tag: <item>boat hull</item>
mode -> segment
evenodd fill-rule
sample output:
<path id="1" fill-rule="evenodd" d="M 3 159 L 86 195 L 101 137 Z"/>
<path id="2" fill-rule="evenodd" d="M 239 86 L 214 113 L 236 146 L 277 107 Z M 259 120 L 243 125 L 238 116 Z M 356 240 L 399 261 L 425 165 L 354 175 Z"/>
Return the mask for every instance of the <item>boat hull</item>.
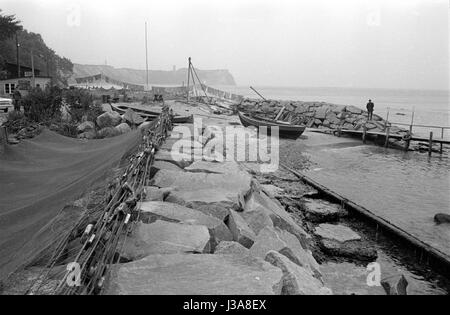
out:
<path id="1" fill-rule="evenodd" d="M 248 116 L 240 112 L 238 114 L 242 125 L 245 127 L 253 126 L 258 128 L 259 127 L 267 127 L 268 134 L 271 134 L 271 127 L 278 127 L 280 137 L 297 139 L 303 133 L 306 128 L 305 126 L 295 125 L 286 125 L 282 124 L 272 121 L 259 120 Z"/>

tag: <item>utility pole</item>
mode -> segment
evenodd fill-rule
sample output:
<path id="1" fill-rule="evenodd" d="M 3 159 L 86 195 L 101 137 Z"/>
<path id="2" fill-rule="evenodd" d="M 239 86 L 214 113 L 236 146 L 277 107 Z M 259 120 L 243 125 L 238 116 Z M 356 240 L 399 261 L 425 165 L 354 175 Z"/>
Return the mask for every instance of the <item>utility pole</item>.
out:
<path id="1" fill-rule="evenodd" d="M 147 22 L 145 22 L 145 43 L 146 61 L 146 88 L 148 91 L 149 84 L 148 61 L 148 51 L 147 34 Z"/>
<path id="2" fill-rule="evenodd" d="M 18 35 L 17 30 L 15 34 L 16 44 L 16 55 L 17 71 L 17 77 L 20 78 L 20 65 L 19 56 L 20 58 L 19 49 L 20 46 L 18 40 Z"/>
<path id="3" fill-rule="evenodd" d="M 35 88 L 35 75 L 34 62 L 34 58 L 33 51 L 31 48 L 31 58 L 32 74 L 32 87 Z"/>

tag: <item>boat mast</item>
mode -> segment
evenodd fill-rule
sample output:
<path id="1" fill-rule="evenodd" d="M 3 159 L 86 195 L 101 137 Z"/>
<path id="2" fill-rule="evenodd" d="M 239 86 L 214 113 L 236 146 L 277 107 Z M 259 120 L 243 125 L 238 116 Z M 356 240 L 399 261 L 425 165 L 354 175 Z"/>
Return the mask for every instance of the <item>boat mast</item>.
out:
<path id="1" fill-rule="evenodd" d="M 187 84 L 187 101 L 189 101 L 190 80 L 191 72 L 191 57 L 189 57 L 188 60 L 188 71 L 187 75 L 188 73 Z"/>
<path id="2" fill-rule="evenodd" d="M 148 68 L 148 51 L 147 34 L 147 22 L 145 22 L 145 43 L 146 61 L 146 90 L 148 90 L 149 83 Z"/>

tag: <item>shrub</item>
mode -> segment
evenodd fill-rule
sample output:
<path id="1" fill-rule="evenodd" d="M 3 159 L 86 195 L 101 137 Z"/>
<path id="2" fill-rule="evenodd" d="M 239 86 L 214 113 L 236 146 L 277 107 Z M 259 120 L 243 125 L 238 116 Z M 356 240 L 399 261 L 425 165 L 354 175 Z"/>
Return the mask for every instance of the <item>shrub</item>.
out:
<path id="1" fill-rule="evenodd" d="M 73 120 L 78 122 L 82 121 L 84 116 L 90 121 L 95 121 L 95 118 L 103 113 L 101 106 L 96 100 L 94 103 L 94 97 L 89 91 L 81 89 L 69 89 L 64 92 L 64 96 L 65 102 L 69 105 L 70 109 L 70 113 Z"/>
<path id="2" fill-rule="evenodd" d="M 45 89 L 37 88 L 30 90 L 28 94 L 23 98 L 22 103 L 24 107 L 25 114 L 27 117 L 29 119 L 36 122 L 47 122 L 52 119 L 60 116 L 60 110 L 62 102 L 62 92 L 60 88 L 55 86 L 53 87 L 46 87 Z"/>
<path id="3" fill-rule="evenodd" d="M 8 121 L 10 121 L 14 122 L 20 120 L 22 120 L 24 118 L 24 114 L 20 111 L 10 111 L 8 114 Z"/>

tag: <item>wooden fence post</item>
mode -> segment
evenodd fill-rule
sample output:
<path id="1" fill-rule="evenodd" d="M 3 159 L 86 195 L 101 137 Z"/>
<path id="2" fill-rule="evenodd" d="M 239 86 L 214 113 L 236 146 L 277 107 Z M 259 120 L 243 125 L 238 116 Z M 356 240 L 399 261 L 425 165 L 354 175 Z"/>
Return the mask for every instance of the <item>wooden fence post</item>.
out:
<path id="1" fill-rule="evenodd" d="M 431 130 L 430 134 L 429 143 L 429 150 L 428 154 L 431 158 L 432 153 L 433 137 L 433 133 Z"/>

